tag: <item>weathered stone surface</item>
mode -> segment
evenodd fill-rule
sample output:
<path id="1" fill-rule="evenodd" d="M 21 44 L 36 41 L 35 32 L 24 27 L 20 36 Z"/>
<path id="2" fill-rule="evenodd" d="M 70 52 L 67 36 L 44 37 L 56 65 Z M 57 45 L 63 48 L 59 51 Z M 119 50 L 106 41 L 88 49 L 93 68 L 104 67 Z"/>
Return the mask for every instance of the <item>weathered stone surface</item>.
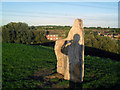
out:
<path id="1" fill-rule="evenodd" d="M 68 35 L 68 37 L 64 39 L 56 41 L 55 48 L 54 47 L 55 51 L 55 52 L 57 59 L 57 72 L 63 75 L 64 75 L 64 79 L 73 81 L 74 82 L 81 82 L 83 81 L 84 73 L 84 37 L 83 24 L 82 19 L 76 19 L 73 26 L 69 32 Z"/>

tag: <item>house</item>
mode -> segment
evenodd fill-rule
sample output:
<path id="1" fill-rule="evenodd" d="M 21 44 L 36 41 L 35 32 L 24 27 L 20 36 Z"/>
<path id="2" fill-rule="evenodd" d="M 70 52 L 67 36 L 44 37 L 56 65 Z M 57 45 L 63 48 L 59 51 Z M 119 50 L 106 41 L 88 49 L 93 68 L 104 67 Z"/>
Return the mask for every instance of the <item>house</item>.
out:
<path id="1" fill-rule="evenodd" d="M 104 35 L 100 32 L 99 31 L 98 35 L 102 36 Z"/>
<path id="2" fill-rule="evenodd" d="M 107 34 L 108 32 L 109 34 L 109 30 L 107 30 L 103 32 Z"/>
<path id="3" fill-rule="evenodd" d="M 90 32 L 90 34 L 93 34 L 93 32 Z"/>
<path id="4" fill-rule="evenodd" d="M 105 34 L 103 35 L 107 37 L 107 34 Z"/>
<path id="5" fill-rule="evenodd" d="M 50 35 L 46 35 L 46 38 L 49 40 L 55 41 L 59 39 L 58 34 L 48 34 Z"/>
<path id="6" fill-rule="evenodd" d="M 51 30 L 47 31 L 46 38 L 49 40 L 55 41 L 61 38 L 58 37 L 59 33 L 60 32 L 56 32 L 52 30 L 50 31 Z"/>
<path id="7" fill-rule="evenodd" d="M 65 37 L 65 34 L 63 30 L 46 30 L 46 38 L 49 40 L 55 41 L 61 39 Z"/>
<path id="8" fill-rule="evenodd" d="M 113 34 L 114 38 L 119 38 L 120 36 L 120 34 L 114 34 L 114 36 Z"/>
<path id="9" fill-rule="evenodd" d="M 112 34 L 108 34 L 107 37 L 113 37 L 113 35 Z"/>

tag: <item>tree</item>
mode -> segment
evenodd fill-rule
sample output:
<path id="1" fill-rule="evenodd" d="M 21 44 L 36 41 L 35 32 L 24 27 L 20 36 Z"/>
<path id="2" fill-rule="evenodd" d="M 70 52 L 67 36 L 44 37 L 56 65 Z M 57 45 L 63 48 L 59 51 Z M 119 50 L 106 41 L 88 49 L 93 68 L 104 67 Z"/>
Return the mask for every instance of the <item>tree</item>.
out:
<path id="1" fill-rule="evenodd" d="M 120 28 L 117 28 L 116 27 L 115 32 L 120 34 Z"/>
<path id="2" fill-rule="evenodd" d="M 26 44 L 27 40 L 27 36 L 26 31 L 23 31 L 23 33 L 21 39 L 22 43 L 25 44 Z"/>

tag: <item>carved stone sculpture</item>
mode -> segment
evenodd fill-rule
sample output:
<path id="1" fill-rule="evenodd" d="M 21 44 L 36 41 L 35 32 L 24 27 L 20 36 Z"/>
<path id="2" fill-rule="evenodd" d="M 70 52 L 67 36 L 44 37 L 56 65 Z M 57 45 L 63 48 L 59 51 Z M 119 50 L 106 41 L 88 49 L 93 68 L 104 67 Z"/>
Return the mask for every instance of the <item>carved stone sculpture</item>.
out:
<path id="1" fill-rule="evenodd" d="M 73 81 L 74 82 L 81 82 L 83 81 L 84 73 L 84 38 L 83 23 L 82 19 L 76 19 L 73 26 L 70 30 L 68 34 L 68 37 L 64 39 L 60 40 L 57 40 L 55 44 L 55 52 L 57 59 L 57 72 L 63 75 L 64 75 L 64 79 Z"/>

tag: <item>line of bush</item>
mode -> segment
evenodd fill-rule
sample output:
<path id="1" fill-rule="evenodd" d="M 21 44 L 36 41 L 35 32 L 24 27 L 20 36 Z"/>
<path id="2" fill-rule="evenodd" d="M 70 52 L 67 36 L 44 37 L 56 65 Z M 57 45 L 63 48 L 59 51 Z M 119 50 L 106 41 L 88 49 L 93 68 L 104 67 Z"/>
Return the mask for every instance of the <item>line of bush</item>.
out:
<path id="1" fill-rule="evenodd" d="M 88 35 L 85 35 L 85 46 L 90 47 L 96 48 L 102 50 L 114 53 L 119 54 L 120 54 L 120 41 L 118 41 L 111 39 L 112 38 L 97 35 L 86 34 Z"/>
<path id="2" fill-rule="evenodd" d="M 17 23 L 12 23 L 14 22 L 10 23 L 6 25 L 2 26 L 2 40 L 3 42 L 12 43 L 16 43 L 31 44 L 41 44 L 47 42 L 49 42 L 49 40 L 47 40 L 45 36 L 46 34 L 47 33 L 43 30 L 37 30 L 31 26 L 32 27 L 29 26 L 25 23 L 19 23 L 21 22 Z"/>
<path id="3" fill-rule="evenodd" d="M 20 23 L 22 22 L 16 23 L 10 22 L 12 23 L 8 23 L 7 25 L 2 26 L 2 40 L 3 42 L 12 43 L 16 43 L 31 44 L 45 44 L 45 46 L 47 42 L 50 46 L 50 41 L 46 39 L 45 35 L 47 34 L 46 30 L 44 29 L 40 29 L 36 26 L 29 26 L 25 23 Z M 85 46 L 90 47 L 96 48 L 102 50 L 118 54 L 120 54 L 120 41 L 112 40 L 111 38 L 99 36 L 97 35 L 86 33 L 85 34 Z M 66 37 L 69 31 L 69 29 L 64 29 L 64 31 L 66 35 Z M 64 27 L 63 25 L 63 28 L 70 28 L 68 27 Z"/>

